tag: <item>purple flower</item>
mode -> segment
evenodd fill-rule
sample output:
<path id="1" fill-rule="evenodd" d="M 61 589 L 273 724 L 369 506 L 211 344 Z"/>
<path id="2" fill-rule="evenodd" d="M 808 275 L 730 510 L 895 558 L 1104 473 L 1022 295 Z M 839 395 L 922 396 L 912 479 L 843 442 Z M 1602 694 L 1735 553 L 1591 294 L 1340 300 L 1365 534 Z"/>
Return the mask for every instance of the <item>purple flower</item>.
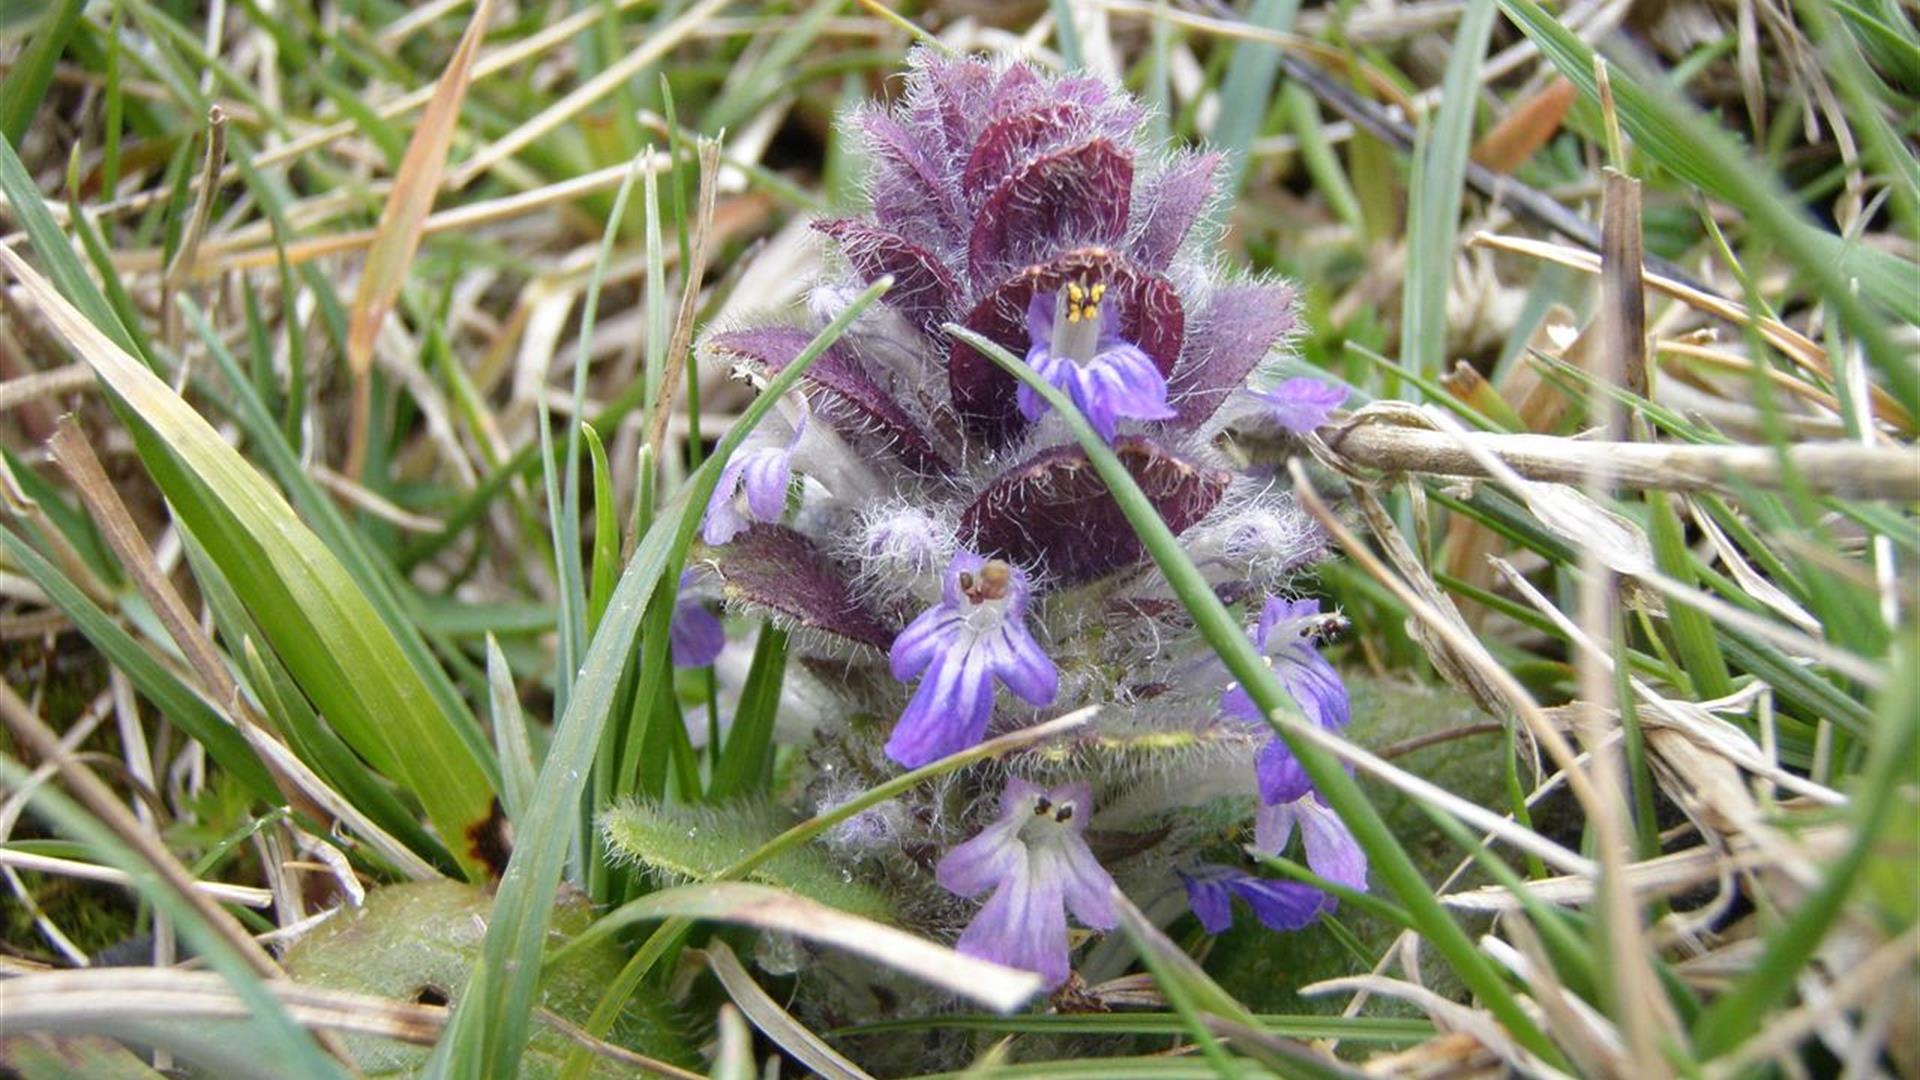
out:
<path id="1" fill-rule="evenodd" d="M 994 700 L 993 681 L 996 677 L 1020 697 L 1036 706 L 1050 703 L 1058 688 L 1057 669 L 1026 628 L 1025 615 L 1030 590 L 1025 572 L 1007 562 L 961 551 L 949 563 L 943 586 L 943 599 L 909 624 L 894 641 L 889 654 L 893 677 L 902 682 L 925 674 L 893 731 L 885 750 L 892 759 L 912 769 L 978 743 L 983 738 Z"/>
<path id="2" fill-rule="evenodd" d="M 1308 867 L 1323 878 L 1360 891 L 1366 891 L 1367 858 L 1342 820 L 1312 792 L 1299 799 L 1263 806 L 1256 816 L 1254 849 L 1264 853 L 1279 854 L 1285 849 L 1297 824 L 1302 837 Z"/>
<path id="3" fill-rule="evenodd" d="M 1348 396 L 1347 388 L 1322 380 L 1309 377 L 1289 378 L 1268 390 L 1253 392 L 1253 396 L 1269 405 L 1269 415 L 1286 430 L 1295 435 L 1304 435 L 1326 423 L 1331 411 L 1342 404 Z"/>
<path id="4" fill-rule="evenodd" d="M 1312 923 L 1322 912 L 1333 907 L 1333 900 L 1320 890 L 1302 883 L 1263 878 L 1238 868 L 1216 864 L 1201 864 L 1189 872 L 1176 872 L 1187 890 L 1190 907 L 1208 934 L 1221 934 L 1232 924 L 1232 901 L 1235 896 L 1243 900 L 1262 924 L 1276 931 L 1298 930 Z"/>
<path id="5" fill-rule="evenodd" d="M 669 637 L 673 664 L 677 667 L 694 668 L 709 666 L 724 648 L 726 641 L 724 626 L 719 618 L 708 609 L 700 599 L 687 593 L 688 585 L 697 577 L 693 571 L 685 571 L 680 578 L 680 591 L 669 626 Z"/>
<path id="6" fill-rule="evenodd" d="M 1317 652 L 1316 640 L 1340 628 L 1344 621 L 1337 613 L 1321 614 L 1318 601 L 1269 598 L 1252 636 L 1255 644 L 1308 720 L 1327 730 L 1337 730 L 1349 723 L 1350 703 L 1347 690 L 1335 669 Z M 1291 802 L 1311 790 L 1311 782 L 1285 742 L 1275 737 L 1262 748 L 1255 763 L 1263 803 Z M 1264 717 L 1244 688 L 1235 683 L 1222 694 L 1221 709 L 1227 713 L 1257 723 Z"/>
<path id="7" fill-rule="evenodd" d="M 1053 293 L 1035 292 L 1026 307 L 1030 345 L 1026 360 L 1047 382 L 1066 392 L 1105 440 L 1112 442 L 1119 417 L 1156 421 L 1177 415 L 1167 404 L 1167 383 L 1155 360 L 1121 336 L 1114 306 L 1102 303 L 1108 287 L 1102 281 L 1088 284 L 1075 280 Z M 1051 408 L 1033 388 L 1022 383 L 1017 392 L 1017 407 L 1028 420 L 1037 420 Z"/>
<path id="8" fill-rule="evenodd" d="M 938 884 L 961 897 L 973 897 L 992 888 L 992 896 L 960 936 L 958 952 L 1041 974 L 1052 987 L 1064 982 L 1068 974 L 1067 910 L 1086 926 L 1108 930 L 1117 923 L 1110 896 L 1115 883 L 1097 861 L 1083 838 L 1091 812 L 1091 788 L 1084 781 L 1047 790 L 1023 779 L 1009 778 L 1001 797 L 1001 816 L 976 836 L 948 852 L 935 869 Z"/>
<path id="9" fill-rule="evenodd" d="M 784 512 L 792 473 L 792 457 L 806 426 L 806 415 L 803 411 L 785 446 L 762 442 L 741 447 L 725 465 L 707 508 L 701 527 L 701 537 L 709 546 L 718 547 L 727 544 L 756 521 L 769 523 L 778 522 Z"/>

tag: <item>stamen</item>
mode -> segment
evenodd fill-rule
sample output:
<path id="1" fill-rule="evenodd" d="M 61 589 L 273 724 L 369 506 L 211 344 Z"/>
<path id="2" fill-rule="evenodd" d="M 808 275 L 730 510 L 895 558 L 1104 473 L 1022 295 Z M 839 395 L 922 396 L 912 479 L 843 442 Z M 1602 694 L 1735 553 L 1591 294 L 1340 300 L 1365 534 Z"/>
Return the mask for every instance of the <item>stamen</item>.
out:
<path id="1" fill-rule="evenodd" d="M 963 571 L 958 578 L 959 589 L 969 602 L 978 604 L 1007 597 L 1012 585 L 1012 567 L 1003 560 L 990 560 L 981 567 L 977 575 Z"/>
<path id="2" fill-rule="evenodd" d="M 1052 804 L 1046 796 L 1041 796 L 1037 798 L 1034 809 L 1035 816 L 1040 816 L 1044 815 L 1052 808 Z"/>

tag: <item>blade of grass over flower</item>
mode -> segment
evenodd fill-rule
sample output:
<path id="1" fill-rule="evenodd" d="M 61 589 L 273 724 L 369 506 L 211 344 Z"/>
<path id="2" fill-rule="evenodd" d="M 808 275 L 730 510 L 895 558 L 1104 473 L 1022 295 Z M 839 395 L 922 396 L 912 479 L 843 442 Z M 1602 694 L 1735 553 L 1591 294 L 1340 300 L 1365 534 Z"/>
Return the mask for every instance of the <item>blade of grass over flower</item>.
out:
<path id="1" fill-rule="evenodd" d="M 1220 601 L 1119 459 L 1066 397 L 1018 358 L 964 327 L 948 324 L 946 330 L 982 353 L 1040 395 L 1069 427 L 1155 562 L 1209 644 L 1266 715 L 1292 709 L 1290 697 L 1252 645 L 1243 628 Z M 1503 978 L 1444 909 L 1407 854 L 1340 764 L 1321 748 L 1293 737 L 1276 723 L 1275 728 L 1301 762 L 1319 792 L 1351 830 L 1375 869 L 1438 951 L 1519 1042 L 1552 1063 L 1563 1060 L 1538 1026 L 1522 1011 Z"/>
<path id="2" fill-rule="evenodd" d="M 353 301 L 346 356 L 352 383 L 352 403 L 346 460 L 341 473 L 357 481 L 365 458 L 371 396 L 370 380 L 376 336 L 399 296 L 422 236 L 422 226 L 433 206 L 458 126 L 458 117 L 493 7 L 493 0 L 479 0 L 467 29 L 422 114 L 384 206 Z"/>
<path id="3" fill-rule="evenodd" d="M 542 463 L 556 566 L 558 605 L 558 677 L 556 681 L 556 710 L 564 713 L 573 680 L 588 641 L 589 601 L 578 532 L 581 506 L 579 466 L 581 427 L 576 423 L 568 426 L 564 457 L 555 459 L 546 379 L 542 380 L 537 403 Z M 578 349 L 573 370 L 572 401 L 585 399 L 592 351 L 592 340 L 601 287 L 631 192 L 644 164 L 653 157 L 650 149 L 633 158 L 616 194 L 588 281 L 582 308 Z M 646 171 L 651 185 L 652 171 Z"/>
<path id="4" fill-rule="evenodd" d="M 1040 975 L 965 955 L 893 927 L 856 916 L 774 886 L 738 881 L 716 881 L 664 889 L 631 902 L 602 918 L 595 933 L 610 933 L 638 923 L 669 918 L 736 923 L 793 935 L 859 955 L 992 1009 L 1005 1012 L 1020 1007 L 1043 988 Z"/>
<path id="5" fill-rule="evenodd" d="M 307 693 L 358 750 L 417 794 L 443 837 L 465 838 L 467 829 L 486 820 L 493 787 L 487 770 L 456 734 L 457 719 L 443 712 L 355 581 L 322 542 L 302 524 L 278 492 L 170 388 L 93 326 L 11 249 L 0 247 L 0 263 L 63 338 L 113 391 L 143 461 L 174 507 L 234 584 Z M 471 874 L 482 870 L 477 858 L 455 839 L 456 855 Z"/>
<path id="6" fill-rule="evenodd" d="M 1458 258 L 1457 246 L 1461 201 L 1479 90 L 1479 77 L 1495 14 L 1494 0 L 1469 0 L 1451 46 L 1438 113 L 1416 147 L 1407 243 L 1408 278 L 1404 290 L 1400 360 L 1405 367 L 1431 378 L 1446 370 L 1447 297 Z"/>
<path id="7" fill-rule="evenodd" d="M 773 380 L 721 441 L 719 448 L 653 523 L 623 573 L 584 660 L 536 781 L 528 814 L 516 831 L 516 849 L 500 884 L 482 953 L 426 1074 L 436 1077 L 514 1076 L 524 1048 L 539 976 L 539 957 L 582 793 L 643 615 L 668 568 L 682 561 L 726 460 L 780 398 L 892 282 L 884 278 L 867 289 Z"/>
<path id="8" fill-rule="evenodd" d="M 1089 706 L 1044 723 L 1008 733 L 890 779 L 782 833 L 712 877 L 713 881 L 737 880 L 775 856 L 813 840 L 836 825 L 934 779 L 980 761 L 988 760 L 1069 734 L 1087 724 L 1099 709 Z M 691 919 L 675 918 L 660 926 L 639 948 L 596 1006 L 586 1028 L 598 1034 L 607 1030 L 644 977 L 672 945 L 693 925 Z M 546 964 L 559 963 L 566 955 L 604 937 L 604 918 L 547 957 Z M 568 1066 L 569 1076 L 578 1076 L 585 1059 L 577 1057 Z"/>

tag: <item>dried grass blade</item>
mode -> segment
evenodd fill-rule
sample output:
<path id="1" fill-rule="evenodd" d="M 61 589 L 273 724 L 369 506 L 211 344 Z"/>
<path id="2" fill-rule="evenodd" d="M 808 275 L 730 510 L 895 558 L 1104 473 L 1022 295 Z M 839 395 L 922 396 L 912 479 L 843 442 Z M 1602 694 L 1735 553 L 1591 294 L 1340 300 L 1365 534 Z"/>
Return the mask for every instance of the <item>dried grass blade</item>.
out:
<path id="1" fill-rule="evenodd" d="M 904 931 L 839 910 L 776 887 L 754 883 L 722 881 L 682 886 L 657 892 L 631 902 L 605 917 L 597 931 L 672 917 L 727 922 L 792 934 L 851 952 L 1001 1012 L 1018 1008 L 1043 988 L 1039 975 L 967 956 Z"/>
<path id="2" fill-rule="evenodd" d="M 381 214 L 353 302 L 347 342 L 347 362 L 353 382 L 353 404 L 347 462 L 342 472 L 350 478 L 358 478 L 364 459 L 370 399 L 369 380 L 376 338 L 400 291 L 422 236 L 422 229 L 438 192 L 474 63 L 493 8 L 493 0 L 480 0 L 468 27 L 424 111 L 398 171 Z"/>

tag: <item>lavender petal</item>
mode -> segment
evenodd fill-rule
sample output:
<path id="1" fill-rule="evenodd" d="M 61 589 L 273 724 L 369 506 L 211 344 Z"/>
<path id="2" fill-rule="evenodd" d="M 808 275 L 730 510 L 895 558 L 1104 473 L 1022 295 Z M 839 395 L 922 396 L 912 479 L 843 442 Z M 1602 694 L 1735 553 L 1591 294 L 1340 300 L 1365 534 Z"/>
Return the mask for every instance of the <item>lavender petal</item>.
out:
<path id="1" fill-rule="evenodd" d="M 1347 388 L 1312 377 L 1297 377 L 1288 379 L 1269 389 L 1252 394 L 1268 406 L 1267 415 L 1293 435 L 1305 435 L 1326 423 L 1331 412 L 1345 402 L 1348 396 Z"/>
<path id="2" fill-rule="evenodd" d="M 1232 926 L 1232 895 L 1229 891 L 1226 878 L 1218 872 L 1228 868 L 1209 865 L 1196 868 L 1194 873 L 1177 872 L 1187 894 L 1189 906 L 1206 932 L 1215 936 L 1224 932 Z"/>
<path id="3" fill-rule="evenodd" d="M 697 600 L 683 600 L 677 604 L 669 624 L 669 634 L 672 662 L 676 667 L 691 668 L 705 667 L 712 664 L 726 645 L 725 627 L 721 620 Z"/>
<path id="4" fill-rule="evenodd" d="M 1011 619 L 992 633 L 991 650 L 994 662 L 994 672 L 1009 689 L 1030 704 L 1042 707 L 1052 702 L 1058 691 L 1058 669 L 1024 625 Z"/>
<path id="5" fill-rule="evenodd" d="M 1049 872 L 1061 882 L 1062 895 L 1069 910 L 1082 924 L 1095 929 L 1111 929 L 1118 923 L 1112 902 L 1113 880 L 1095 858 L 1085 843 L 1077 838 L 1059 845 L 1050 855 L 1057 863 L 1038 872 Z M 1082 819 L 1087 815 L 1087 803 L 1079 803 Z"/>
<path id="6" fill-rule="evenodd" d="M 734 500 L 739 490 L 746 463 L 741 455 L 737 453 L 724 467 L 711 496 L 701 524 L 701 539 L 710 546 L 719 547 L 729 543 L 751 524 L 739 511 Z"/>
<path id="7" fill-rule="evenodd" d="M 888 757 L 907 768 L 916 768 L 977 744 L 982 740 L 993 704 L 993 683 L 983 650 L 970 649 L 963 653 L 943 652 L 932 663 L 894 727 L 885 749 Z"/>
<path id="8" fill-rule="evenodd" d="M 959 636 L 964 621 L 960 613 L 945 605 L 938 605 L 925 611 L 911 622 L 892 643 L 889 650 L 890 669 L 894 680 L 905 682 L 924 672 L 938 654 L 950 648 Z"/>
<path id="9" fill-rule="evenodd" d="M 1037 973 L 1052 987 L 1063 983 L 1069 974 L 1066 919 L 1058 881 L 1034 873 L 1024 865 L 1001 885 L 959 938 L 955 948 L 964 954 Z"/>
<path id="10" fill-rule="evenodd" d="M 1260 798 L 1264 804 L 1290 803 L 1303 797 L 1313 790 L 1311 780 L 1303 767 L 1284 741 L 1276 737 L 1268 741 L 1257 754 L 1255 770 Z"/>
<path id="11" fill-rule="evenodd" d="M 995 887 L 1018 872 L 1026 857 L 1026 849 L 1017 836 L 1021 822 L 1019 818 L 1008 816 L 997 821 L 969 840 L 954 847 L 936 864 L 935 877 L 938 884 L 956 895 L 970 898 Z"/>
<path id="12" fill-rule="evenodd" d="M 1299 801 L 1299 819 L 1308 865 L 1315 873 L 1327 879 L 1360 891 L 1366 891 L 1367 859 L 1355 838 L 1338 816 L 1314 796 Z"/>
<path id="13" fill-rule="evenodd" d="M 1178 294 L 1166 280 L 1139 267 L 1112 249 L 1097 247 L 1072 250 L 1044 264 L 1027 267 L 986 290 L 965 319 L 964 326 L 1019 356 L 1043 339 L 1030 322 L 1037 296 L 1045 306 L 1045 325 L 1050 331 L 1054 296 L 1069 281 L 1104 282 L 1108 288 L 1101 308 L 1117 315 L 1117 334 L 1151 357 L 1164 376 L 1172 371 L 1181 351 L 1186 319 Z M 947 369 L 953 403 L 974 435 L 992 441 L 1004 441 L 1022 427 L 1016 404 L 1018 381 L 964 341 L 950 342 Z"/>
<path id="14" fill-rule="evenodd" d="M 1231 892 L 1245 901 L 1262 924 L 1275 931 L 1292 931 L 1304 928 L 1333 906 L 1332 899 L 1321 890 L 1300 882 L 1267 879 L 1248 874 L 1240 877 L 1229 885 Z"/>

